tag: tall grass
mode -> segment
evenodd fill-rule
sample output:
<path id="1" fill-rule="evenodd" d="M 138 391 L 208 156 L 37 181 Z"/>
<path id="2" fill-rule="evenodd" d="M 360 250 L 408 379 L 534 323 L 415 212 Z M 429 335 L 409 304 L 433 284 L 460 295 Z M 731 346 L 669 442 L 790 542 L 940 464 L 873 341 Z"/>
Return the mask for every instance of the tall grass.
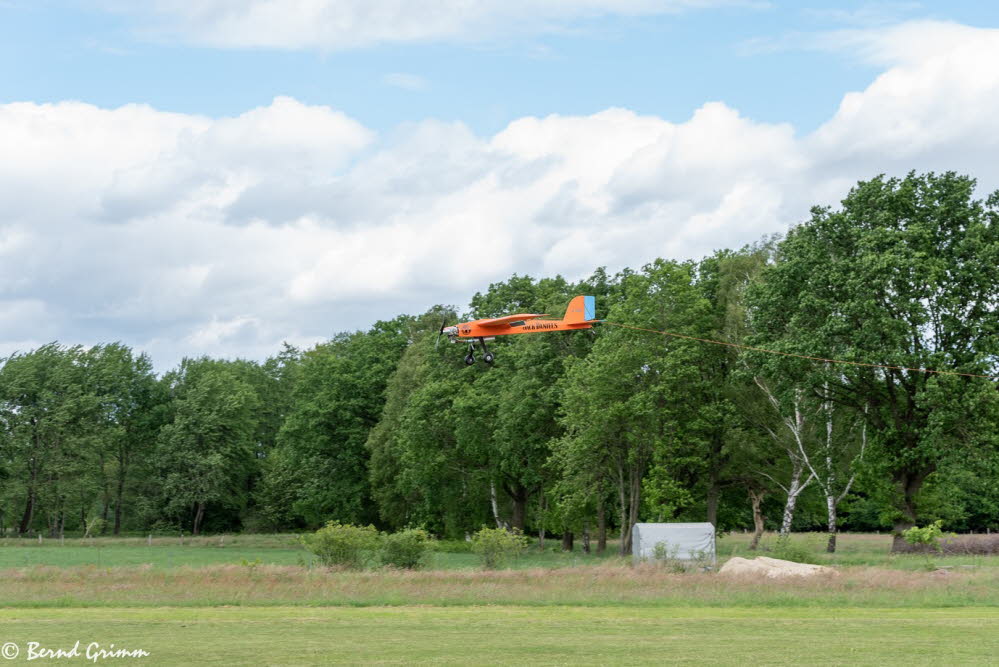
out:
<path id="1" fill-rule="evenodd" d="M 0 570 L 0 605 L 15 607 L 101 606 L 140 607 L 150 606 L 281 605 L 331 606 L 414 605 L 551 605 L 680 607 L 684 606 L 815 607 L 999 607 L 999 571 L 995 568 L 964 571 L 945 575 L 864 567 L 842 569 L 837 576 L 809 579 L 763 580 L 752 578 L 731 578 L 709 573 L 672 574 L 654 566 L 629 567 L 608 565 L 580 568 L 485 571 L 373 571 L 351 572 L 289 566 L 248 564 L 164 569 L 149 567 L 37 567 Z"/>

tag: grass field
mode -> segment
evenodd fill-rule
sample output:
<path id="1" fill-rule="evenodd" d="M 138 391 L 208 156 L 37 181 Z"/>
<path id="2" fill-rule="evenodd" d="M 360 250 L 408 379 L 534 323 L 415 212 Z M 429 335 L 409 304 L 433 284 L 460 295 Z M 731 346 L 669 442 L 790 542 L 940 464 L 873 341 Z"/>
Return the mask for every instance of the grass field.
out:
<path id="1" fill-rule="evenodd" d="M 302 548 L 297 535 L 227 535 L 204 537 L 157 537 L 150 540 L 138 537 L 50 540 L 0 538 L 0 568 L 22 568 L 42 565 L 64 567 L 91 565 L 101 567 L 148 565 L 159 568 L 253 563 L 310 567 L 314 565 L 312 556 Z M 927 559 L 919 555 L 890 555 L 890 535 L 841 534 L 836 554 L 828 554 L 824 552 L 826 537 L 823 533 L 794 535 L 791 542 L 809 549 L 812 563 L 837 566 L 874 566 L 892 569 L 925 570 Z M 557 541 L 548 540 L 546 551 L 538 551 L 536 544 L 522 557 L 509 566 L 515 569 L 575 567 L 619 562 L 616 543 L 612 542 L 604 555 L 584 554 L 578 547 L 574 553 L 561 553 Z M 719 563 L 733 556 L 767 555 L 767 550 L 776 539 L 772 534 L 764 537 L 758 555 L 748 550 L 751 535 L 733 533 L 719 539 L 717 548 Z M 472 553 L 434 553 L 429 565 L 431 569 L 478 569 L 478 559 Z M 999 566 L 999 558 L 967 556 L 947 556 L 931 560 L 953 568 Z"/>
<path id="2" fill-rule="evenodd" d="M 798 665 L 989 664 L 999 652 L 999 617 L 990 610 L 972 609 L 903 611 L 875 609 L 804 610 L 688 609 L 676 610 L 593 607 L 528 608 L 516 606 L 489 607 L 301 608 L 116 609 L 98 610 L 0 610 L 3 641 L 18 644 L 23 655 L 29 640 L 48 648 L 69 650 L 79 638 L 82 650 L 94 640 L 104 648 L 144 649 L 153 664 L 287 664 L 352 663 L 410 664 L 418 662 L 453 664 L 759 664 Z"/>
<path id="3" fill-rule="evenodd" d="M 259 536 L 237 537 L 229 536 L 220 545 L 218 537 L 193 542 L 187 538 L 182 547 L 177 539 L 154 540 L 151 546 L 143 539 L 111 539 L 47 541 L 0 539 L 0 569 L 45 566 L 67 567 L 82 566 L 106 567 L 148 565 L 158 568 L 191 567 L 252 563 L 309 567 L 317 566 L 314 557 L 302 548 L 294 536 Z M 514 569 L 583 566 L 620 560 L 612 549 L 600 556 L 547 550 L 543 552 L 533 549 L 511 564 Z M 431 569 L 476 569 L 480 567 L 478 558 L 473 553 L 432 553 L 427 566 Z"/>
<path id="4" fill-rule="evenodd" d="M 15 642 L 24 660 L 29 640 L 48 648 L 69 650 L 80 639 L 82 652 L 88 643 L 150 651 L 149 664 L 213 663 L 218 664 L 387 663 L 587 664 L 677 662 L 688 664 L 996 664 L 999 660 L 999 559 L 987 557 L 935 557 L 947 573 L 929 572 L 924 556 L 889 556 L 890 537 L 883 535 L 843 535 L 838 554 L 824 554 L 824 535 L 796 535 L 796 543 L 809 549 L 811 560 L 836 566 L 837 575 L 817 579 L 784 581 L 725 578 L 714 573 L 674 573 L 653 565 L 634 567 L 611 552 L 602 556 L 533 549 L 505 571 L 483 572 L 471 553 L 435 553 L 429 569 L 415 572 L 386 570 L 330 571 L 316 566 L 293 535 L 243 535 L 194 538 L 108 538 L 89 540 L 0 540 L 0 643 Z M 719 560 L 747 553 L 748 535 L 732 534 L 718 541 Z"/>

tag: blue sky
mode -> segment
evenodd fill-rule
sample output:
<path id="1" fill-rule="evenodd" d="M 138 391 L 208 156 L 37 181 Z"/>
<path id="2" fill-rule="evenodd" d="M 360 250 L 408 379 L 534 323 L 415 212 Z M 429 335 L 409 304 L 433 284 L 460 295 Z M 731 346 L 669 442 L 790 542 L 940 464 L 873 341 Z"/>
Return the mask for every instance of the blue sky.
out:
<path id="1" fill-rule="evenodd" d="M 239 48 L 222 50 L 149 34 L 149 16 L 108 10 L 98 1 L 8 0 L 0 5 L 0 101 L 52 102 L 73 99 L 108 108 L 139 101 L 164 110 L 215 116 L 232 115 L 269 102 L 275 95 L 287 95 L 309 104 L 331 105 L 379 130 L 426 118 L 463 121 L 479 133 L 493 133 L 521 115 L 590 114 L 614 105 L 680 122 L 705 101 L 724 101 L 752 119 L 790 123 L 807 132 L 826 120 L 844 93 L 867 86 L 877 69 L 846 54 L 806 49 L 810 34 L 839 29 L 871 27 L 923 17 L 980 26 L 999 26 L 999 4 L 967 0 L 944 2 L 829 3 L 763 2 L 630 17 L 614 15 L 563 21 L 556 30 L 489 36 L 464 42 L 447 39 L 405 43 L 385 43 L 345 50 Z M 417 91 L 393 85 L 386 79 L 400 73 L 425 83 Z"/>
<path id="2" fill-rule="evenodd" d="M 796 4 L 751 0 L 427 0 L 0 0 L 0 356 L 52 341 L 87 344 L 120 340 L 150 353 L 161 371 L 188 354 L 265 358 L 287 341 L 304 346 L 403 312 L 420 313 L 436 304 L 465 305 L 473 293 L 516 272 L 581 278 L 597 267 L 637 267 L 658 257 L 689 259 L 752 242 L 806 219 L 811 205 L 836 205 L 854 183 L 881 174 L 952 170 L 978 177 L 980 195 L 999 188 L 999 5 L 979 1 Z"/>

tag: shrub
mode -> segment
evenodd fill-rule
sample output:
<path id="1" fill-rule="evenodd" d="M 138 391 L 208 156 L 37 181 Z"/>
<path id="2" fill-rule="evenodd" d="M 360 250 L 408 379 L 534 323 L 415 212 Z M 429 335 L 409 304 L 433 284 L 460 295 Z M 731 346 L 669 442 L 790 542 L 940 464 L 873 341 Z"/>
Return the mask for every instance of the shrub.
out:
<path id="1" fill-rule="evenodd" d="M 914 526 L 902 532 L 903 539 L 910 545 L 919 549 L 924 553 L 925 559 L 925 565 L 927 569 L 934 569 L 935 567 L 930 557 L 930 553 L 942 553 L 940 540 L 943 535 L 942 526 L 942 520 L 938 520 L 933 523 L 927 525 L 921 528 Z"/>
<path id="2" fill-rule="evenodd" d="M 407 529 L 400 532 L 386 535 L 382 540 L 381 559 L 383 564 L 406 569 L 418 569 L 424 565 L 430 552 L 432 542 L 428 533 L 421 529 Z"/>
<path id="3" fill-rule="evenodd" d="M 672 545 L 665 541 L 661 541 L 654 544 L 652 551 L 651 561 L 656 564 L 662 566 L 668 571 L 674 573 L 684 573 L 690 570 L 700 570 L 704 571 L 712 568 L 713 562 L 708 553 L 702 550 L 687 553 L 689 557 L 681 558 L 679 554 L 680 550 L 679 545 Z"/>
<path id="4" fill-rule="evenodd" d="M 472 551 L 481 557 L 483 566 L 487 569 L 495 569 L 506 563 L 511 559 L 521 554 L 527 545 L 527 538 L 518 531 L 508 531 L 502 528 L 489 529 L 484 527 L 474 534 L 472 540 Z"/>
<path id="5" fill-rule="evenodd" d="M 937 552 L 941 552 L 940 539 L 943 535 L 942 528 L 942 520 L 938 520 L 921 528 L 914 526 L 902 532 L 902 536 L 908 544 L 918 547 L 922 546 L 929 550 Z"/>
<path id="6" fill-rule="evenodd" d="M 679 550 L 679 545 L 671 545 L 665 541 L 660 541 L 653 546 L 652 557 L 653 562 L 661 565 L 671 572 L 680 573 L 686 571 L 686 564 L 678 558 Z"/>
<path id="7" fill-rule="evenodd" d="M 319 559 L 324 566 L 339 566 L 357 569 L 362 568 L 371 558 L 372 553 L 378 548 L 379 532 L 372 526 L 356 526 L 332 521 L 311 535 L 303 536 L 302 541 L 304 546 Z"/>

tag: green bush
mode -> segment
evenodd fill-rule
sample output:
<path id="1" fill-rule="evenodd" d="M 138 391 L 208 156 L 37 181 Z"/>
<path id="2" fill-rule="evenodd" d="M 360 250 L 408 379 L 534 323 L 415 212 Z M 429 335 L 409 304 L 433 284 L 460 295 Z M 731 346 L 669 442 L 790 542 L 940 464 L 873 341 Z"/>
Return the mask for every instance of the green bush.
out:
<path id="1" fill-rule="evenodd" d="M 661 541 L 654 544 L 650 560 L 654 564 L 661 566 L 671 573 L 684 573 L 691 570 L 699 570 L 704 571 L 713 567 L 713 562 L 708 553 L 702 550 L 688 552 L 685 557 L 681 558 L 679 545 L 672 545 L 665 541 Z"/>
<path id="2" fill-rule="evenodd" d="M 379 532 L 372 526 L 356 526 L 332 521 L 311 535 L 302 536 L 302 544 L 321 561 L 324 566 L 338 566 L 356 569 L 362 568 L 370 561 L 379 544 Z"/>
<path id="3" fill-rule="evenodd" d="M 911 545 L 925 547 L 937 552 L 941 552 L 940 540 L 943 535 L 942 526 L 942 519 L 921 528 L 914 526 L 902 532 L 902 537 Z"/>
<path id="4" fill-rule="evenodd" d="M 381 552 L 381 560 L 383 564 L 406 569 L 418 569 L 424 565 L 431 550 L 432 541 L 428 533 L 421 529 L 407 529 L 397 533 L 385 535 L 382 541 Z"/>
<path id="5" fill-rule="evenodd" d="M 472 536 L 472 551 L 481 557 L 483 566 L 487 569 L 495 569 L 505 564 L 511 559 L 521 554 L 527 545 L 527 538 L 518 531 L 508 531 L 502 528 L 496 528 L 492 529 L 484 527 Z"/>
<path id="6" fill-rule="evenodd" d="M 933 523 L 927 525 L 921 528 L 914 526 L 902 532 L 903 539 L 915 548 L 923 551 L 925 559 L 925 567 L 930 570 L 935 569 L 935 566 L 930 556 L 931 553 L 942 554 L 941 539 L 943 537 L 942 524 L 942 520 L 938 520 Z"/>
<path id="7" fill-rule="evenodd" d="M 679 550 L 679 545 L 671 545 L 665 541 L 659 541 L 653 546 L 652 561 L 664 567 L 671 572 L 678 573 L 686 571 L 685 564 L 678 558 Z"/>

